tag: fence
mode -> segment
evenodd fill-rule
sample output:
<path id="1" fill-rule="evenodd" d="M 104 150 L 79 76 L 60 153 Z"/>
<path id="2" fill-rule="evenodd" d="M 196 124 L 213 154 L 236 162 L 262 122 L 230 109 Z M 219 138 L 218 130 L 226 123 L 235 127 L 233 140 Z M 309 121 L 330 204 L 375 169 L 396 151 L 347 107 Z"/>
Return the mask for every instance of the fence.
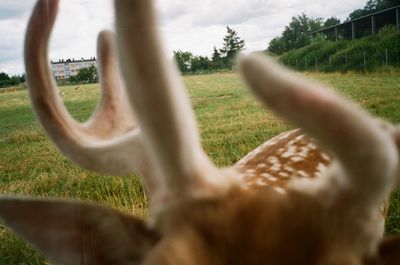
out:
<path id="1" fill-rule="evenodd" d="M 330 55 L 328 54 L 318 57 L 310 55 L 310 56 L 305 55 L 300 58 L 292 59 L 281 59 L 280 62 L 288 67 L 298 71 L 312 71 L 331 72 L 362 71 L 366 72 L 381 69 L 397 67 L 400 67 L 400 55 L 397 51 L 393 51 L 386 49 L 381 51 L 361 50 L 354 52 L 341 52 Z"/>

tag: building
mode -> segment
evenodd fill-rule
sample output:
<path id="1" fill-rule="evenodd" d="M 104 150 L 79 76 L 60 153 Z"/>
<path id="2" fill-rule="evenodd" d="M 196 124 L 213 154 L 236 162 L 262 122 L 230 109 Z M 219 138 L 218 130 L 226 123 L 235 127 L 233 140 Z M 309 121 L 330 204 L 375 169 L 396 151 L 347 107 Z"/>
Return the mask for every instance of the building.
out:
<path id="1" fill-rule="evenodd" d="M 71 77 L 75 76 L 79 73 L 80 69 L 87 68 L 94 66 L 97 68 L 96 59 L 95 57 L 91 57 L 90 59 L 86 59 L 82 58 L 81 60 L 69 59 L 65 60 L 61 59 L 57 61 L 51 61 L 51 65 L 54 78 L 57 80 L 61 80 L 68 79 Z"/>
<path id="2" fill-rule="evenodd" d="M 325 35 L 328 39 L 334 40 L 347 39 L 352 39 L 352 40 L 366 36 L 375 34 L 383 27 L 388 25 L 392 25 L 396 27 L 397 31 L 400 32 L 400 5 L 398 5 L 393 7 L 366 15 L 352 20 L 346 21 L 340 24 L 312 32 L 311 35 L 314 36 L 317 34 Z"/>

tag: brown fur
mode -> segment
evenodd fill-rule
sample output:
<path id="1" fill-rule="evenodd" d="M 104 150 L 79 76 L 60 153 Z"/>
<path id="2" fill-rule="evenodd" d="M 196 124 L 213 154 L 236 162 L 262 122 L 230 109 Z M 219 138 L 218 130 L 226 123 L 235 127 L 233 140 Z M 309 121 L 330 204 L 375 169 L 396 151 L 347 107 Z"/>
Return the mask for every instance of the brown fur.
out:
<path id="1" fill-rule="evenodd" d="M 328 212 L 323 206 L 313 199 L 304 195 L 293 192 L 285 197 L 269 188 L 253 192 L 245 191 L 235 188 L 225 195 L 211 199 L 182 201 L 168 209 L 168 213 L 162 216 L 158 224 L 165 239 L 159 245 L 149 257 L 151 262 L 144 264 L 209 264 L 213 265 L 220 264 L 240 265 L 245 264 L 275 264 L 284 265 L 295 264 L 299 265 L 322 264 L 327 257 L 328 253 L 332 254 L 332 249 L 335 249 L 337 256 L 344 255 L 343 250 L 334 245 L 336 236 L 334 232 L 340 221 L 340 210 Z M 166 263 L 160 261 L 167 258 Z M 342 263 L 331 263 L 338 265 Z"/>
<path id="2" fill-rule="evenodd" d="M 268 141 L 254 151 L 251 152 L 235 165 L 239 172 L 244 175 L 244 181 L 248 187 L 255 188 L 261 184 L 277 187 L 286 188 L 289 182 L 296 178 L 302 178 L 306 176 L 301 176 L 298 172 L 301 170 L 305 173 L 307 177 L 312 178 L 316 177 L 318 170 L 318 165 L 328 166 L 331 162 L 331 157 L 320 145 L 316 140 L 308 136 L 306 136 L 302 130 L 296 130 L 283 133 Z M 315 149 L 310 148 L 306 154 L 306 157 L 301 157 L 301 161 L 293 161 L 292 158 L 296 156 L 299 157 L 299 150 L 302 148 L 306 148 L 308 144 L 313 144 Z M 288 145 L 296 148 L 292 156 L 282 156 L 288 149 Z M 276 158 L 280 168 L 279 170 L 271 170 L 275 164 L 268 160 L 272 157 Z M 276 178 L 278 180 L 274 181 L 267 178 L 261 177 L 264 172 Z M 254 169 L 253 174 L 246 174 L 246 170 L 250 169 Z M 279 173 L 285 173 L 288 177 L 282 177 Z M 322 156 L 323 152 L 329 158 L 328 160 Z M 293 170 L 291 171 L 285 170 L 289 166 Z M 265 167 L 259 167 L 261 163 L 265 164 Z M 304 137 L 300 139 L 296 137 Z M 266 145 L 269 142 L 273 143 Z"/>

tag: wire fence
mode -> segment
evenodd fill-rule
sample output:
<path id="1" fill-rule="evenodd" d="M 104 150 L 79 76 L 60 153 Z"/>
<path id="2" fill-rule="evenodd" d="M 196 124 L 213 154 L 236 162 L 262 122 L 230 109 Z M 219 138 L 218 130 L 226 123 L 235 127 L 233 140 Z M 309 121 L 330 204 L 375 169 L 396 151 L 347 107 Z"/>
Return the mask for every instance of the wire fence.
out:
<path id="1" fill-rule="evenodd" d="M 400 55 L 397 51 L 393 51 L 389 49 L 385 49 L 380 51 L 360 50 L 353 52 L 342 52 L 331 55 L 326 54 L 322 56 L 304 55 L 300 58 L 292 59 L 281 59 L 280 62 L 286 66 L 295 70 L 300 71 L 334 72 L 361 71 L 365 72 L 378 70 L 379 69 L 388 69 L 400 67 Z"/>

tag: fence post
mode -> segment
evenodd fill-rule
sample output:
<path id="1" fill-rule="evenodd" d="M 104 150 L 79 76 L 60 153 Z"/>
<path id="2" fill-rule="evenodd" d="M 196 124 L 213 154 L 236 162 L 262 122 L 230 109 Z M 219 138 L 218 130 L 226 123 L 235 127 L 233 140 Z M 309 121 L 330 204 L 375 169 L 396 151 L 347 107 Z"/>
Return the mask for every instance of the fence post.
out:
<path id="1" fill-rule="evenodd" d="M 332 70 L 332 57 L 330 54 L 329 59 L 330 73 Z"/>
<path id="2" fill-rule="evenodd" d="M 298 59 L 296 59 L 296 69 L 299 70 Z"/>
<path id="3" fill-rule="evenodd" d="M 307 58 L 305 58 L 305 69 L 304 70 L 308 69 L 307 68 Z"/>
<path id="4" fill-rule="evenodd" d="M 318 66 L 318 59 L 319 58 L 315 57 L 315 63 L 317 73 L 319 69 Z"/>
<path id="5" fill-rule="evenodd" d="M 346 51 L 345 56 L 345 64 L 347 70 L 348 62 L 348 56 Z"/>

